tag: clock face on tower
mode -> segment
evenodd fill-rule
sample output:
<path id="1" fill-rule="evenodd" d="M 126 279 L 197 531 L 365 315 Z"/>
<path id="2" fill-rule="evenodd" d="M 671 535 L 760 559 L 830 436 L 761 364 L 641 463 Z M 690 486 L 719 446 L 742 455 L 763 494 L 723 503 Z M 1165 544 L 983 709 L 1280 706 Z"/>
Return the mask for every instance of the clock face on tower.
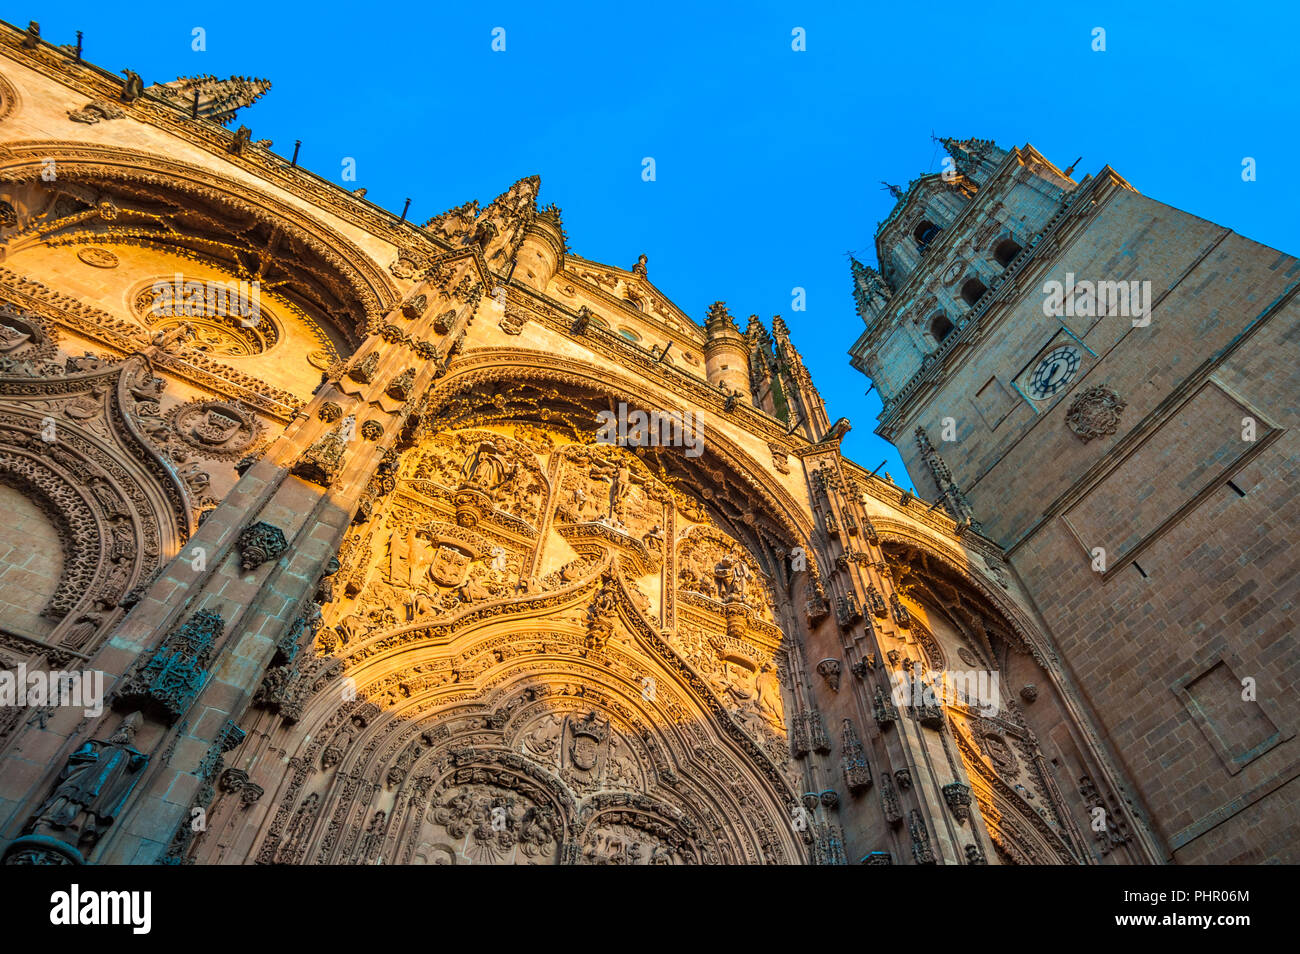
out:
<path id="1" fill-rule="evenodd" d="M 1048 398 L 1064 389 L 1073 378 L 1080 364 L 1079 350 L 1071 346 L 1062 346 L 1054 349 L 1043 358 L 1034 370 L 1028 388 L 1030 397 L 1037 400 Z"/>

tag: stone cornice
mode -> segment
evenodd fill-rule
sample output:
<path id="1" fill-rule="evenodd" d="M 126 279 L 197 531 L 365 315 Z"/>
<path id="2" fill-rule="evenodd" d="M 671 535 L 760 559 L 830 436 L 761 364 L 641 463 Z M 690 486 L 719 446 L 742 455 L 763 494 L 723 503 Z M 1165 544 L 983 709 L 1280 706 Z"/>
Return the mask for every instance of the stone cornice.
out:
<path id="1" fill-rule="evenodd" d="M 192 119 L 147 91 L 131 103 L 121 101 L 123 81 L 91 63 L 76 60 L 44 40 L 34 50 L 23 47 L 24 30 L 0 20 L 0 55 L 53 79 L 91 100 L 107 100 L 122 108 L 131 118 L 155 127 L 256 176 L 272 186 L 400 248 L 415 248 L 430 258 L 449 247 L 423 229 L 387 211 L 312 172 L 295 165 L 268 150 L 249 143 L 239 153 L 231 152 L 236 133 L 208 119 Z"/>
<path id="2" fill-rule="evenodd" d="M 666 337 L 683 336 L 692 338 L 696 347 L 703 348 L 705 337 L 703 328 L 682 310 L 648 279 L 619 268 L 590 260 L 572 253 L 566 253 L 565 260 L 554 280 L 558 281 L 563 277 L 582 284 L 584 291 L 610 306 L 621 310 L 633 317 L 657 327 Z M 597 270 L 606 270 L 618 274 L 627 285 L 643 286 L 655 295 L 660 303 L 684 326 L 678 330 L 651 312 L 637 310 L 627 302 L 602 289 L 599 285 L 569 269 L 566 261 L 570 259 Z"/>
<path id="3" fill-rule="evenodd" d="M 789 433 L 781 423 L 754 406 L 740 403 L 731 411 L 725 410 L 726 397 L 721 390 L 673 365 L 658 361 L 646 350 L 624 339 L 616 333 L 592 324 L 583 335 L 574 332 L 573 325 L 578 319 L 578 312 L 513 280 L 509 284 L 511 295 L 510 301 L 527 311 L 529 318 L 600 355 L 635 369 L 648 381 L 670 392 L 691 400 L 700 408 L 734 421 L 737 425 L 764 440 L 794 447 L 792 454 L 808 444 L 805 438 Z"/>

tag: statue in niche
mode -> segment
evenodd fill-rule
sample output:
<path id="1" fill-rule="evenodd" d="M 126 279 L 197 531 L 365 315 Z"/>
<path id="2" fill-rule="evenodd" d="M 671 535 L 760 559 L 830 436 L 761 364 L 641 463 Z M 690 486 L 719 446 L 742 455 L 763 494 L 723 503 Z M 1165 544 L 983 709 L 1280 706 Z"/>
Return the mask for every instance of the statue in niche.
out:
<path id="1" fill-rule="evenodd" d="M 143 720 L 139 712 L 134 712 L 127 716 L 108 741 L 90 740 L 70 755 L 60 775 L 55 791 L 38 810 L 28 826 L 28 832 L 56 838 L 87 854 L 115 821 L 118 813 L 136 784 L 150 757 L 133 748 L 134 737 Z"/>
<path id="2" fill-rule="evenodd" d="M 783 703 L 779 678 L 775 664 L 770 661 L 762 666 L 756 679 L 756 703 L 759 714 L 772 726 L 781 733 L 785 731 Z"/>
<path id="3" fill-rule="evenodd" d="M 415 531 L 395 528 L 390 536 L 388 558 L 383 568 L 383 575 L 386 582 L 395 587 L 406 588 L 418 586 L 424 569 L 430 562 L 430 552 L 432 548 L 428 541 L 416 535 Z"/>
<path id="4" fill-rule="evenodd" d="M 745 561 L 733 552 L 724 555 L 714 569 L 718 595 L 724 602 L 734 600 L 745 601 L 746 585 L 753 575 Z"/>
<path id="5" fill-rule="evenodd" d="M 589 472 L 591 477 L 609 484 L 606 512 L 600 519 L 609 524 L 619 526 L 625 525 L 626 509 L 624 505 L 627 497 L 634 485 L 643 483 L 645 479 L 634 473 L 630 465 L 625 460 L 614 463 L 596 463 Z"/>

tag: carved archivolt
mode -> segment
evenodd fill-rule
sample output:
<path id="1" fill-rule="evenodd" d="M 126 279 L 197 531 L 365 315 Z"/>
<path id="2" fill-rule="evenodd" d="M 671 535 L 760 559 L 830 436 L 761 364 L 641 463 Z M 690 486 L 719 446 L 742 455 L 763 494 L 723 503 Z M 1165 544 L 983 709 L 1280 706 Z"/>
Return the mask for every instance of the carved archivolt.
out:
<path id="1" fill-rule="evenodd" d="M 135 192 L 157 195 L 178 193 L 193 196 L 244 217 L 270 223 L 300 246 L 295 255 L 300 260 L 310 253 L 330 271 L 318 275 L 323 282 L 338 276 L 344 284 L 335 291 L 337 301 L 356 301 L 362 308 L 344 332 L 355 336 L 367 319 L 381 317 L 399 298 L 395 287 L 376 264 L 349 240 L 305 214 L 300 209 L 204 169 L 149 154 L 112 146 L 66 141 L 42 141 L 0 145 L 0 183 L 39 182 L 43 164 L 52 159 L 57 164 L 59 184 L 112 185 Z M 170 245 L 161 231 L 157 241 Z"/>
<path id="2" fill-rule="evenodd" d="M 669 412 L 673 409 L 665 399 L 638 379 L 621 373 L 612 367 L 595 370 L 589 364 L 526 349 L 479 349 L 467 354 L 457 361 L 445 379 L 430 396 L 430 406 L 454 406 L 459 395 L 481 385 L 494 385 L 504 378 L 512 382 L 535 382 L 584 388 L 596 393 L 612 395 L 644 409 Z M 717 429 L 709 428 L 705 434 L 703 454 L 696 463 L 720 465 L 753 499 L 751 506 L 764 512 L 780 530 L 786 547 L 803 546 L 812 560 L 814 526 L 806 511 L 770 474 L 770 468 L 743 451 Z M 596 420 L 588 415 L 585 425 L 594 429 Z M 685 459 L 678 449 L 669 449 L 676 458 Z"/>
<path id="3" fill-rule="evenodd" d="M 1038 745 L 1024 728 L 997 718 L 981 717 L 972 710 L 959 712 L 952 721 L 958 751 L 965 765 L 982 818 L 993 841 L 1013 862 L 1023 864 L 1077 864 L 1081 862 L 1080 852 L 1072 845 L 1062 814 L 1064 810 L 1037 766 L 1042 757 L 1034 758 Z"/>
<path id="4" fill-rule="evenodd" d="M 130 591 L 149 579 L 162 562 L 177 550 L 191 529 L 188 490 L 142 438 L 133 417 L 139 394 L 153 395 L 154 380 L 147 362 L 138 357 L 113 365 L 93 359 L 71 359 L 54 374 L 37 378 L 0 374 L 0 480 L 26 493 L 48 513 L 59 533 L 64 552 L 63 571 L 55 593 L 43 615 L 55 621 L 71 617 L 75 625 L 63 628 L 69 645 L 85 651 L 97 629 L 113 610 L 129 601 Z"/>
<path id="5" fill-rule="evenodd" d="M 996 609 L 999 621 L 1007 625 L 1009 634 L 1015 637 L 1021 649 L 1028 652 L 1042 665 L 1047 665 L 1049 660 L 1055 663 L 1055 655 L 1046 645 L 1046 641 L 1024 612 L 1001 587 L 992 586 L 984 577 L 969 570 L 971 559 L 958 551 L 949 549 L 902 521 L 873 514 L 872 519 L 882 541 L 904 545 L 940 561 L 950 573 Z"/>
<path id="6" fill-rule="evenodd" d="M 20 107 L 21 102 L 18 92 L 11 82 L 4 76 L 0 74 L 0 121 L 5 120 Z"/>

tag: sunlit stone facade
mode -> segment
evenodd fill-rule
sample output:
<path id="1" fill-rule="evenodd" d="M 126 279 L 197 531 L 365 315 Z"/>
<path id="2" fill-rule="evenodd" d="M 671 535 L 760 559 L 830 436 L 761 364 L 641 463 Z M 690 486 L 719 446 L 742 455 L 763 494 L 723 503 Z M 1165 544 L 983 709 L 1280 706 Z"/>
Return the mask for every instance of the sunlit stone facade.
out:
<path id="1" fill-rule="evenodd" d="M 240 80 L 151 86 L 97 69 L 19 28 L 0 27 L 0 432 L 0 658 L 6 675 L 88 670 L 105 674 L 105 708 L 33 702 L 0 709 L 0 841 L 6 863 L 271 864 L 1101 863 L 1162 861 L 1161 849 L 1014 568 L 979 530 L 840 455 L 847 420 L 832 422 L 781 318 L 738 325 L 723 303 L 687 316 L 655 286 L 649 257 L 622 269 L 571 252 L 557 207 L 539 205 L 535 176 L 417 226 L 291 164 L 248 131 L 266 83 Z"/>

